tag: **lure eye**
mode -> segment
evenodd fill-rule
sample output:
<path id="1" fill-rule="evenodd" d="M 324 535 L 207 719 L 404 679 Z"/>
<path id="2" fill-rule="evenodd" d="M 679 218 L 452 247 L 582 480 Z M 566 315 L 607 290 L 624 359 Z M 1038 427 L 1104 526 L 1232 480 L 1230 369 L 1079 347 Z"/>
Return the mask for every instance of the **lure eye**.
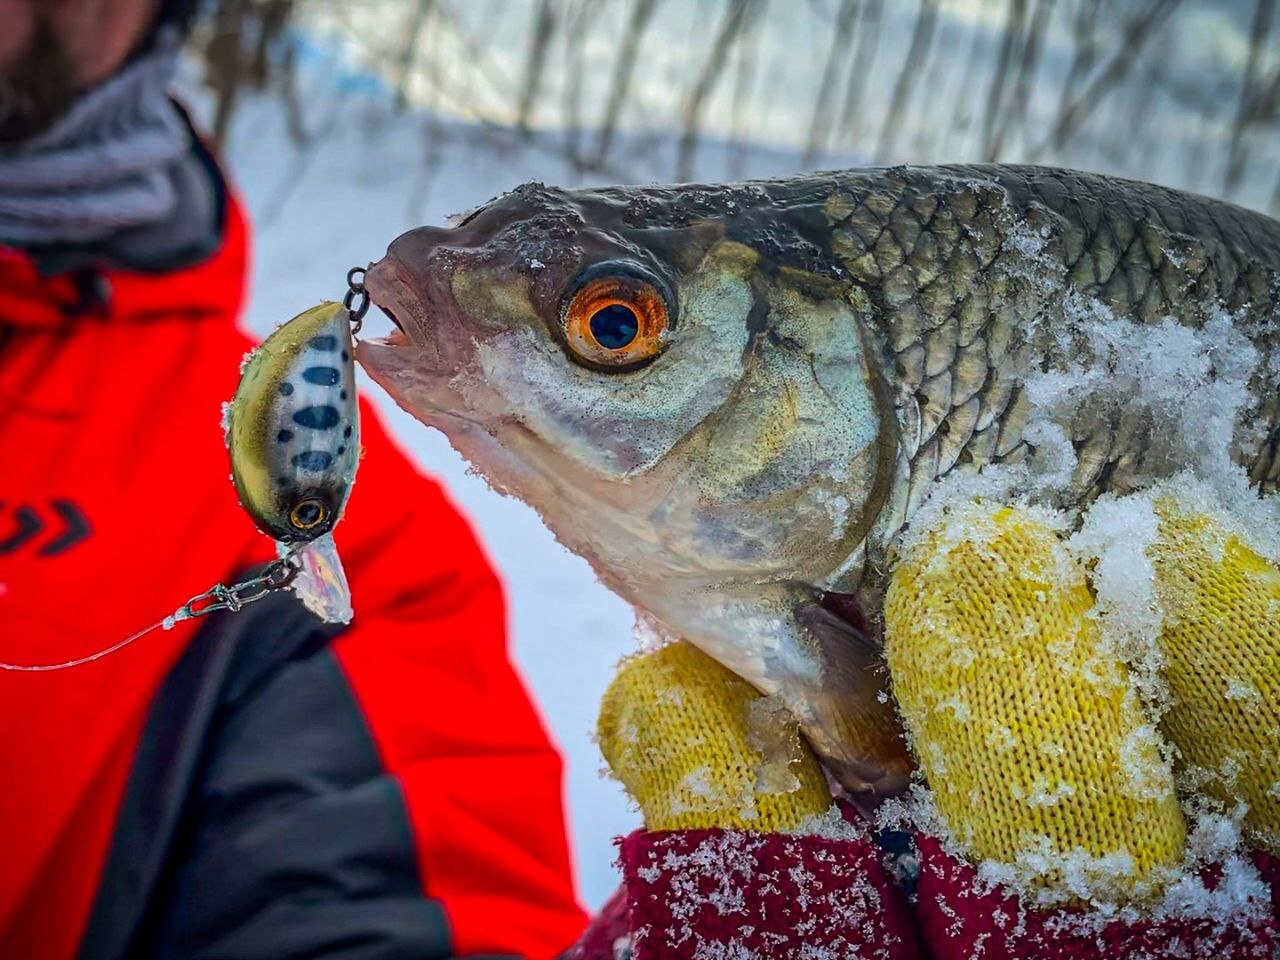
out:
<path id="1" fill-rule="evenodd" d="M 607 277 L 590 281 L 574 293 L 564 312 L 565 337 L 571 350 L 584 361 L 593 366 L 616 369 L 633 367 L 653 359 L 661 351 L 663 336 L 669 325 L 667 305 L 659 292 L 650 282 L 634 277 Z"/>
<path id="2" fill-rule="evenodd" d="M 328 516 L 328 509 L 324 503 L 316 498 L 306 498 L 294 505 L 289 514 L 289 519 L 292 526 L 299 531 L 306 531 L 314 529 L 325 521 Z"/>

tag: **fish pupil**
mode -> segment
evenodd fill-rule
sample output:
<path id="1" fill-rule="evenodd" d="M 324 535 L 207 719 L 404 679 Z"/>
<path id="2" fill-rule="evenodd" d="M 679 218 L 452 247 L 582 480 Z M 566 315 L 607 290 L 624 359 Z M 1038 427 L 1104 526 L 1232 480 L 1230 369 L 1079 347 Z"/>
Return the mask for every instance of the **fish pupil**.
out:
<path id="1" fill-rule="evenodd" d="M 614 350 L 623 349 L 634 341 L 638 333 L 639 322 L 635 313 L 631 308 L 621 304 L 612 304 L 602 308 L 594 313 L 590 320 L 591 333 L 603 348 Z"/>

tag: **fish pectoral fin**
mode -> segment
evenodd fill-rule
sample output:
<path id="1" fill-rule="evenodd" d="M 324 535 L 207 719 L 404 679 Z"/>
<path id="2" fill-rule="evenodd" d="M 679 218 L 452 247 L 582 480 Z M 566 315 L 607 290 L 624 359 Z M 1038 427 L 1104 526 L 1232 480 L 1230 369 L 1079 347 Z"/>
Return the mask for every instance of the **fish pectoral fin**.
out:
<path id="1" fill-rule="evenodd" d="M 802 602 L 793 609 L 796 622 L 809 636 L 821 664 L 821 682 L 807 698 L 813 715 L 810 722 L 804 723 L 805 734 L 844 787 L 853 792 L 888 796 L 901 792 L 907 785 L 913 766 L 890 692 L 888 670 L 878 645 L 861 629 L 818 602 Z"/>

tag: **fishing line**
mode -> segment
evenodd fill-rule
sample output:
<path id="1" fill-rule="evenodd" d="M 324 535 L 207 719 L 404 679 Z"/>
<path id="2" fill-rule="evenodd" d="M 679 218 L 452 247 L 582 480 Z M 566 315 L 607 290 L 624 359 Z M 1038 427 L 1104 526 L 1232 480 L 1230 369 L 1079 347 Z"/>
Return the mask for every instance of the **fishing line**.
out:
<path id="1" fill-rule="evenodd" d="M 171 618 L 167 618 L 151 625 L 137 632 L 118 643 L 89 655 L 75 659 L 51 664 L 15 664 L 0 661 L 0 669 L 9 671 L 26 672 L 50 672 L 79 666 L 107 656 L 127 646 L 136 640 L 170 622 Z"/>
<path id="2" fill-rule="evenodd" d="M 219 584 L 193 597 L 170 615 L 116 643 L 91 654 L 70 660 L 46 664 L 17 664 L 0 661 L 0 670 L 19 672 L 51 672 L 75 667 L 103 658 L 120 650 L 157 629 L 170 630 L 178 623 L 222 610 L 237 612 L 245 606 L 291 585 L 302 568 L 302 561 L 297 552 L 291 552 L 267 565 L 259 575 L 236 583 L 229 587 Z"/>

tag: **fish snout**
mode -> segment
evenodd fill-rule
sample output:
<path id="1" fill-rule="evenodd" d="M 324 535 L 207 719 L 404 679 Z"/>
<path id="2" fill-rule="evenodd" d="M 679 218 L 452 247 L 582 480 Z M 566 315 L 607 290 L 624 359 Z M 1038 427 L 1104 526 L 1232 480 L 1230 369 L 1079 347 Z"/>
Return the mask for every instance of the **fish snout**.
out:
<path id="1" fill-rule="evenodd" d="M 413 348 L 416 362 L 424 376 L 453 376 L 473 361 L 476 348 L 476 322 L 470 314 L 461 310 L 453 293 L 460 276 L 472 269 L 477 253 L 457 245 L 454 231 L 423 226 L 406 233 L 392 243 L 384 257 L 368 268 L 364 281 L 370 300 L 387 314 L 400 330 L 386 340 L 387 345 Z"/>
<path id="2" fill-rule="evenodd" d="M 391 250 L 365 272 L 364 285 L 372 303 L 379 307 L 416 346 L 427 346 L 432 338 L 426 299 L 416 272 Z"/>

